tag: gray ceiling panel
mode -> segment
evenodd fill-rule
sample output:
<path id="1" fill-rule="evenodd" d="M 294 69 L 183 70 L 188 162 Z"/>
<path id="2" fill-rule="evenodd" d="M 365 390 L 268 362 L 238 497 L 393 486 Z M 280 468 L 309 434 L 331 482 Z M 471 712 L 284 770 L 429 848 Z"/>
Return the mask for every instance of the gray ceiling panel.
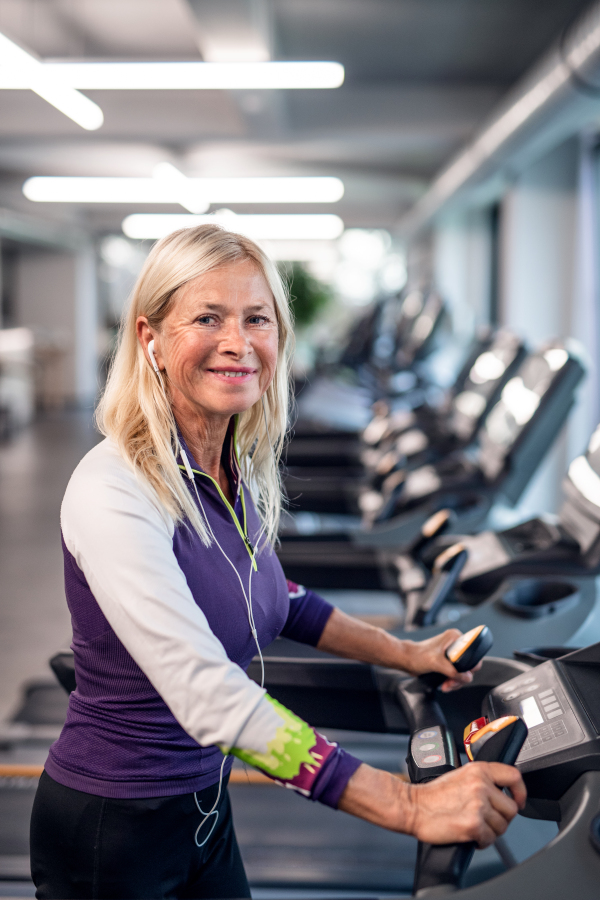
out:
<path id="1" fill-rule="evenodd" d="M 334 208 L 351 224 L 392 224 L 423 190 L 427 182 L 473 134 L 509 88 L 587 5 L 586 0 L 0 0 L 0 30 L 42 57 L 168 60 L 225 59 L 227 54 L 268 55 L 276 59 L 338 60 L 346 67 L 346 82 L 339 90 L 268 92 L 119 91 L 89 93 L 104 111 L 105 124 L 99 131 L 87 133 L 28 91 L 0 91 L 0 194 L 9 183 L 11 201 L 34 215 L 55 216 L 59 211 L 19 197 L 19 179 L 34 174 L 149 175 L 155 162 L 167 158 L 191 174 L 334 174 L 344 178 L 347 196 Z M 89 208 L 83 211 L 95 228 L 119 228 L 122 210 Z M 81 217 L 83 210 L 65 209 L 59 215 Z"/>

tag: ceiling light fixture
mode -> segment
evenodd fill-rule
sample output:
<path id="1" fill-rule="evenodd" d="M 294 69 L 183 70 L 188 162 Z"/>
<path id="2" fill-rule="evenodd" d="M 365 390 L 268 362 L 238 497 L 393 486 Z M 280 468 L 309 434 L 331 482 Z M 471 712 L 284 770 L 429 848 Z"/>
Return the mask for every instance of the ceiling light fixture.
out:
<path id="1" fill-rule="evenodd" d="M 269 62 L 240 63 L 182 62 L 80 62 L 41 63 L 44 78 L 52 79 L 66 88 L 85 90 L 252 90 L 275 89 L 335 89 L 344 82 L 344 67 L 338 62 Z M 12 66 L 0 66 L 0 89 L 24 89 L 30 87 L 26 73 Z"/>
<path id="2" fill-rule="evenodd" d="M 178 229 L 208 223 L 217 223 L 228 229 L 245 235 L 256 240 L 332 240 L 338 238 L 344 230 L 344 224 L 341 218 L 333 214 L 297 215 L 237 215 L 228 210 L 223 210 L 211 215 L 134 214 L 125 218 L 122 224 L 122 229 L 126 236 L 135 239 L 158 239 Z"/>
<path id="3" fill-rule="evenodd" d="M 212 203 L 227 204 L 336 203 L 344 195 L 344 183 L 337 177 L 266 177 L 188 178 L 169 162 L 158 163 L 153 172 L 154 178 L 33 176 L 23 184 L 23 193 L 28 199 L 36 202 L 77 203 L 181 204 L 192 212 L 201 213 Z"/>
<path id="4" fill-rule="evenodd" d="M 0 85 L 6 80 L 17 80 L 21 88 L 31 90 L 77 124 L 87 130 L 97 130 L 103 124 L 104 118 L 101 108 L 91 100 L 47 71 L 47 66 L 5 36 L 0 33 Z"/>
<path id="5" fill-rule="evenodd" d="M 153 170 L 153 178 L 165 186 L 168 191 L 172 191 L 173 199 L 180 204 L 191 213 L 196 214 L 204 213 L 209 209 L 210 203 L 202 195 L 201 189 L 196 186 L 178 169 L 167 161 L 156 164 Z"/>

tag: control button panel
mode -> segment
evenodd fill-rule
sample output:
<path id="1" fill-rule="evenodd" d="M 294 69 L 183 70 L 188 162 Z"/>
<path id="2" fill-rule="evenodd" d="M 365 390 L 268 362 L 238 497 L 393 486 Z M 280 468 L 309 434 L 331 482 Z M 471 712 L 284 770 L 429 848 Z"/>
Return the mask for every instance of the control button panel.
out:
<path id="1" fill-rule="evenodd" d="M 568 734 L 568 730 L 563 720 L 561 720 L 550 725 L 541 726 L 532 730 L 529 734 L 527 739 L 523 747 L 523 751 L 532 750 L 554 740 L 554 739 Z"/>
<path id="2" fill-rule="evenodd" d="M 534 673 L 525 673 L 498 687 L 491 694 L 488 701 L 494 718 L 506 715 L 517 715 L 524 719 L 529 731 L 528 737 L 516 762 L 524 762 L 574 745 L 584 740 L 584 733 L 570 705 L 554 669 L 547 663 L 537 667 Z"/>
<path id="3" fill-rule="evenodd" d="M 415 765 L 419 768 L 431 768 L 446 764 L 446 752 L 443 738 L 440 728 L 436 726 L 432 726 L 413 735 L 411 742 L 411 754 Z"/>

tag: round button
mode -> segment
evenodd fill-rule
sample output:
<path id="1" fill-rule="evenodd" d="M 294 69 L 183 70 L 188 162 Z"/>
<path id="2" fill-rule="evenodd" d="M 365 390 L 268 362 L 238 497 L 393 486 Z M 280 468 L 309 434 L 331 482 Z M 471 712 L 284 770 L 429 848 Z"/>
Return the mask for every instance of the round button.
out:
<path id="1" fill-rule="evenodd" d="M 535 680 L 535 678 L 533 677 L 528 677 L 530 678 L 522 679 L 521 684 L 527 685 L 529 684 L 533 684 Z"/>
<path id="2" fill-rule="evenodd" d="M 434 743 L 425 743 L 427 744 L 422 744 L 418 749 L 423 752 L 428 751 L 435 749 L 436 749 L 437 745 Z"/>
<path id="3" fill-rule="evenodd" d="M 423 762 L 429 764 L 440 762 L 442 760 L 442 756 L 433 754 L 428 756 L 424 758 Z"/>
<path id="4" fill-rule="evenodd" d="M 517 691 L 519 692 L 514 692 L 503 697 L 503 701 L 510 701 L 517 698 L 520 694 L 521 692 Z"/>
<path id="5" fill-rule="evenodd" d="M 424 739 L 431 738 L 436 736 L 436 732 L 432 730 L 427 730 L 422 732 L 418 735 L 419 740 L 420 739 Z"/>

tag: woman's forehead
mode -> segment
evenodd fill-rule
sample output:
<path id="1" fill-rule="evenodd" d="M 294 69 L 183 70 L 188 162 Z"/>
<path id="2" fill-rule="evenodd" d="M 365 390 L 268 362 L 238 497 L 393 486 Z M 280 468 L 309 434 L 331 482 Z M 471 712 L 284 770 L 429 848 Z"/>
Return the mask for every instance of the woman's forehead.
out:
<path id="1" fill-rule="evenodd" d="M 253 260 L 241 260 L 211 270 L 196 277 L 185 284 L 176 292 L 174 299 L 192 303 L 201 301 L 221 304 L 225 303 L 239 305 L 254 304 L 258 302 L 274 307 L 274 301 L 271 289 L 263 273 Z"/>

